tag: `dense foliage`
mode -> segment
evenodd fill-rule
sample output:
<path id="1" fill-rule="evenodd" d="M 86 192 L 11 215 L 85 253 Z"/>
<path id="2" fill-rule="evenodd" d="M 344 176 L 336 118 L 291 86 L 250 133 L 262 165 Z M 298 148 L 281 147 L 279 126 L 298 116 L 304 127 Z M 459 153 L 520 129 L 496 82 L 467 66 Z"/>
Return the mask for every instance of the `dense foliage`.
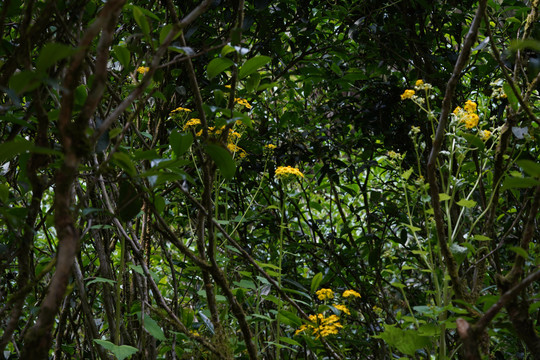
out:
<path id="1" fill-rule="evenodd" d="M 0 281 L 0 349 L 5 359 L 249 359 L 483 359 L 540 359 L 540 256 L 538 223 L 540 202 L 539 127 L 540 35 L 537 28 L 539 0 L 405 1 L 216 0 L 190 1 L 5 0 L 0 7 Z"/>

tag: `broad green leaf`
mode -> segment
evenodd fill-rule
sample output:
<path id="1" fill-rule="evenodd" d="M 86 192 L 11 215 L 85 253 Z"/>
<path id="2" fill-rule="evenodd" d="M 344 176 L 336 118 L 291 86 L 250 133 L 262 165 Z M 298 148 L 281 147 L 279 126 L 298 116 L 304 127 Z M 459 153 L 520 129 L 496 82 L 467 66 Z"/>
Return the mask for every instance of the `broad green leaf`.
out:
<path id="1" fill-rule="evenodd" d="M 207 74 L 209 79 L 213 78 L 225 70 L 235 64 L 234 63 L 233 61 L 227 58 L 216 58 L 212 60 L 211 60 L 207 67 Z"/>
<path id="2" fill-rule="evenodd" d="M 279 317 L 282 322 L 286 324 L 294 327 L 298 327 L 302 325 L 302 320 L 295 314 L 289 311 L 284 310 L 280 310 L 282 311 L 279 311 Z"/>
<path id="3" fill-rule="evenodd" d="M 13 160 L 18 155 L 29 152 L 34 148 L 34 144 L 32 142 L 25 140 L 21 139 L 16 141 L 6 142 L 0 145 L 0 164 L 9 161 Z"/>
<path id="4" fill-rule="evenodd" d="M 112 285 L 113 285 L 117 282 L 116 281 L 109 279 L 100 277 L 96 277 L 96 278 L 88 282 L 87 285 L 88 286 L 94 283 L 106 283 Z"/>
<path id="5" fill-rule="evenodd" d="M 148 21 L 141 8 L 137 6 L 133 5 L 133 15 L 137 24 L 138 24 L 144 34 L 148 36 L 150 32 L 150 26 Z"/>
<path id="6" fill-rule="evenodd" d="M 222 147 L 218 145 L 210 144 L 206 144 L 204 147 L 205 150 L 216 164 L 221 172 L 224 178 L 229 180 L 233 178 L 236 170 L 236 166 L 234 161 L 229 151 Z"/>
<path id="7" fill-rule="evenodd" d="M 251 289 L 255 290 L 256 288 L 256 286 L 253 281 L 245 279 L 243 279 L 237 282 L 235 280 L 234 284 L 239 287 L 247 289 Z"/>
<path id="8" fill-rule="evenodd" d="M 450 200 L 451 198 L 452 197 L 445 193 L 439 193 L 439 200 L 442 201 Z"/>
<path id="9" fill-rule="evenodd" d="M 77 50 L 68 45 L 57 43 L 48 43 L 43 46 L 36 61 L 36 69 L 38 72 L 42 72 L 46 71 L 49 67 L 53 65 L 58 61 L 74 54 Z"/>
<path id="10" fill-rule="evenodd" d="M 246 61 L 239 71 L 239 79 L 243 79 L 256 71 L 261 67 L 265 65 L 271 61 L 271 58 L 267 56 L 261 55 L 260 55 Z"/>
<path id="11" fill-rule="evenodd" d="M 540 165 L 536 162 L 529 160 L 518 160 L 517 163 L 527 174 L 533 177 L 540 177 Z"/>
<path id="12" fill-rule="evenodd" d="M 136 176 L 136 170 L 134 165 L 132 161 L 129 156 L 125 153 L 121 152 L 117 152 L 112 155 L 112 161 L 121 168 L 129 175 L 133 177 Z"/>
<path id="13" fill-rule="evenodd" d="M 514 252 L 525 259 L 529 259 L 530 255 L 527 252 L 527 251 L 520 247 L 511 246 L 513 247 L 508 247 L 508 249 Z"/>
<path id="14" fill-rule="evenodd" d="M 169 141 L 172 149 L 177 156 L 181 156 L 189 149 L 193 142 L 193 135 L 189 132 L 182 133 L 177 130 L 171 133 Z"/>
<path id="15" fill-rule="evenodd" d="M 468 208 L 472 208 L 473 207 L 477 204 L 476 201 L 472 200 L 461 199 L 458 203 L 457 201 L 457 205 Z"/>
<path id="16" fill-rule="evenodd" d="M 502 190 L 504 190 L 516 188 L 527 188 L 539 185 L 540 181 L 534 178 L 528 177 L 507 177 L 503 182 Z"/>
<path id="17" fill-rule="evenodd" d="M 319 287 L 323 279 L 323 276 L 321 272 L 318 272 L 313 278 L 311 284 L 311 293 L 315 293 Z"/>
<path id="18" fill-rule="evenodd" d="M 474 147 L 479 148 L 477 149 L 482 150 L 485 148 L 485 144 L 480 137 L 470 133 L 461 133 L 460 135 L 467 140 L 467 142 L 473 146 Z"/>
<path id="19" fill-rule="evenodd" d="M 128 67 L 130 63 L 130 51 L 124 46 L 114 46 L 113 49 L 113 54 L 124 68 Z"/>
<path id="20" fill-rule="evenodd" d="M 406 288 L 406 286 L 404 284 L 396 282 L 392 282 L 394 283 L 391 283 L 391 285 L 397 288 L 402 289 Z"/>
<path id="21" fill-rule="evenodd" d="M 145 329 L 155 338 L 162 341 L 166 340 L 166 338 L 163 331 L 156 321 L 146 314 L 143 321 Z"/>
<path id="22" fill-rule="evenodd" d="M 417 330 L 403 330 L 392 325 L 384 324 L 385 330 L 381 333 L 373 337 L 382 339 L 391 346 L 397 348 L 401 352 L 407 355 L 414 356 L 417 350 L 427 347 L 431 344 L 430 338 L 427 336 L 422 336 Z"/>
<path id="23" fill-rule="evenodd" d="M 118 346 L 109 341 L 104 340 L 94 339 L 94 342 L 102 346 L 106 349 L 112 352 L 115 357 L 119 360 L 123 360 L 138 352 L 137 348 L 131 346 L 125 345 Z"/>
<path id="24" fill-rule="evenodd" d="M 168 24 L 161 29 L 159 37 L 160 44 L 163 44 L 166 38 L 173 29 L 173 24 Z M 179 37 L 181 33 L 182 32 L 178 32 L 174 37 L 173 40 Z"/>
<path id="25" fill-rule="evenodd" d="M 411 175 L 413 171 L 413 168 L 408 169 L 407 171 L 403 172 L 401 176 L 404 180 L 408 180 Z"/>
<path id="26" fill-rule="evenodd" d="M 18 94 L 22 94 L 22 93 L 31 91 L 37 88 L 41 83 L 41 77 L 36 73 L 32 71 L 27 70 L 23 70 L 16 73 L 10 77 L 9 82 L 9 87 Z"/>

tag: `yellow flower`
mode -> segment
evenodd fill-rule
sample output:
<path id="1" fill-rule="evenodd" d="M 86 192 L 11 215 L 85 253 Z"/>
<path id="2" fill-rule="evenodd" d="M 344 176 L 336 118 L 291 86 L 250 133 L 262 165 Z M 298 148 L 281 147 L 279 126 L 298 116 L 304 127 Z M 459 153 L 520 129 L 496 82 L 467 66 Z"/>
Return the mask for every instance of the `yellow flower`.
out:
<path id="1" fill-rule="evenodd" d="M 290 166 L 280 166 L 276 169 L 275 174 L 276 178 L 280 179 L 282 178 L 286 178 L 290 176 L 304 177 L 303 173 L 297 168 L 294 168 Z"/>
<path id="2" fill-rule="evenodd" d="M 238 153 L 241 159 L 242 158 L 246 157 L 247 154 L 244 149 L 241 148 L 233 143 L 229 143 L 228 142 L 227 147 L 231 153 Z"/>
<path id="3" fill-rule="evenodd" d="M 357 292 L 353 290 L 345 290 L 342 295 L 342 296 L 346 298 L 352 296 L 356 297 L 361 298 L 361 295 Z"/>
<path id="4" fill-rule="evenodd" d="M 454 115 L 458 115 L 462 110 L 462 108 L 458 106 L 454 109 L 453 113 Z"/>
<path id="5" fill-rule="evenodd" d="M 413 97 L 415 95 L 415 91 L 413 90 L 407 89 L 409 90 L 405 90 L 403 94 L 401 96 L 401 100 L 409 99 Z"/>
<path id="6" fill-rule="evenodd" d="M 387 156 L 391 159 L 398 160 L 401 158 L 401 154 L 395 152 L 391 150 L 387 152 Z"/>
<path id="7" fill-rule="evenodd" d="M 239 133 L 231 129 L 232 130 L 229 130 L 228 138 L 229 142 L 232 142 L 239 139 L 239 138 L 243 135 Z"/>
<path id="8" fill-rule="evenodd" d="M 226 88 L 230 89 L 231 87 L 231 85 L 225 85 L 225 89 Z"/>
<path id="9" fill-rule="evenodd" d="M 469 113 L 476 113 L 477 108 L 477 104 L 474 102 L 470 100 L 467 100 L 464 106 L 464 110 Z"/>
<path id="10" fill-rule="evenodd" d="M 263 146 L 270 151 L 272 151 L 277 148 L 277 146 L 272 144 L 268 144 Z"/>
<path id="11" fill-rule="evenodd" d="M 350 310 L 344 305 L 335 305 L 334 307 L 344 313 L 348 315 L 350 315 Z"/>
<path id="12" fill-rule="evenodd" d="M 142 67 L 138 67 L 136 71 L 141 74 L 144 74 L 148 72 L 149 71 L 149 67 L 145 67 L 141 66 Z"/>
<path id="13" fill-rule="evenodd" d="M 337 329 L 343 327 L 339 322 L 339 317 L 335 315 L 331 315 L 327 318 L 322 314 L 318 314 L 316 315 L 310 315 L 309 319 L 312 323 L 316 323 L 316 325 L 309 324 L 305 324 L 301 325 L 299 329 L 295 333 L 296 336 L 300 333 L 309 329 L 312 333 L 312 335 L 316 335 L 317 340 L 320 336 L 325 337 L 333 334 L 337 334 L 339 330 Z"/>
<path id="14" fill-rule="evenodd" d="M 488 130 L 482 130 L 478 132 L 480 133 L 479 134 L 482 140 L 484 141 L 488 140 L 491 135 L 491 132 Z"/>
<path id="15" fill-rule="evenodd" d="M 332 290 L 330 289 L 325 289 L 323 288 L 316 292 L 316 296 L 317 295 L 319 300 L 323 300 L 332 299 L 334 296 L 334 294 Z"/>
<path id="16" fill-rule="evenodd" d="M 170 114 L 172 114 L 176 112 L 191 112 L 192 110 L 187 108 L 179 107 L 175 109 L 170 112 Z"/>
<path id="17" fill-rule="evenodd" d="M 424 84 L 423 80 L 420 79 L 416 81 L 415 86 L 419 87 L 423 85 Z"/>
<path id="18" fill-rule="evenodd" d="M 242 98 L 235 98 L 235 102 L 246 107 L 246 108 L 251 109 L 252 107 L 248 102 L 248 101 Z"/>
<path id="19" fill-rule="evenodd" d="M 191 127 L 196 127 L 197 125 L 201 125 L 201 123 L 200 119 L 196 118 L 192 118 L 184 125 L 183 130 L 185 131 Z"/>
<path id="20" fill-rule="evenodd" d="M 465 126 L 467 129 L 471 129 L 477 126 L 479 120 L 479 116 L 477 114 L 473 113 L 467 113 L 467 114 L 463 116 L 462 121 L 465 122 Z"/>

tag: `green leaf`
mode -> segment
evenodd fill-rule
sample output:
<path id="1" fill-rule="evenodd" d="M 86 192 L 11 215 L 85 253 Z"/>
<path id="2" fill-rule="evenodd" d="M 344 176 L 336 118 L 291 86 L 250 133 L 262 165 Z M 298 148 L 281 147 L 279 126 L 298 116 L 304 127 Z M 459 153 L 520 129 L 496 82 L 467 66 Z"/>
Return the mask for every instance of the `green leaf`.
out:
<path id="1" fill-rule="evenodd" d="M 318 290 L 319 286 L 323 279 L 323 276 L 321 272 L 318 272 L 313 278 L 311 284 L 311 293 L 313 293 Z"/>
<path id="2" fill-rule="evenodd" d="M 234 175 L 236 170 L 236 166 L 234 161 L 229 151 L 222 147 L 218 145 L 210 144 L 204 146 L 205 150 L 210 156 L 216 164 L 221 172 L 224 178 L 228 180 L 232 179 Z"/>
<path id="3" fill-rule="evenodd" d="M 525 48 L 537 51 L 540 51 L 540 41 L 531 39 L 527 39 L 523 40 L 512 40 L 510 43 L 510 50 L 514 52 L 520 50 L 525 49 Z"/>
<path id="4" fill-rule="evenodd" d="M 133 164 L 133 163 L 128 155 L 122 152 L 117 152 L 113 154 L 112 159 L 113 163 L 114 163 L 125 171 L 129 175 L 133 177 L 137 175 L 136 170 Z"/>
<path id="5" fill-rule="evenodd" d="M 169 141 L 172 149 L 177 156 L 181 156 L 189 149 L 193 142 L 193 135 L 189 132 L 182 133 L 177 130 L 171 133 Z"/>
<path id="6" fill-rule="evenodd" d="M 130 63 L 130 51 L 124 46 L 114 46 L 113 49 L 113 54 L 124 68 L 128 67 Z"/>
<path id="7" fill-rule="evenodd" d="M 160 44 L 163 44 L 166 38 L 173 29 L 173 25 L 172 24 L 168 24 L 161 29 L 159 37 Z M 173 40 L 179 37 L 181 33 L 182 32 L 178 32 L 174 37 Z"/>
<path id="8" fill-rule="evenodd" d="M 520 247 L 516 247 L 512 246 L 513 247 L 508 247 L 508 249 L 514 252 L 518 255 L 524 258 L 525 259 L 529 259 L 530 257 L 526 250 Z"/>
<path id="9" fill-rule="evenodd" d="M 146 330 L 155 338 L 161 341 L 167 340 L 166 339 L 166 338 L 163 331 L 156 321 L 146 314 L 144 317 L 143 323 Z"/>
<path id="10" fill-rule="evenodd" d="M 411 168 L 401 174 L 401 176 L 404 180 L 408 180 L 412 173 L 413 172 L 413 168 Z"/>
<path id="11" fill-rule="evenodd" d="M 460 133 L 461 136 L 466 139 L 468 143 L 472 145 L 474 147 L 480 149 L 478 150 L 482 150 L 485 148 L 485 144 L 480 137 L 470 133 Z"/>
<path id="12" fill-rule="evenodd" d="M 209 79 L 213 78 L 225 70 L 235 64 L 234 63 L 233 61 L 227 58 L 216 58 L 212 60 L 211 60 L 207 67 L 207 74 Z"/>
<path id="13" fill-rule="evenodd" d="M 471 200 L 461 199 L 458 203 L 457 201 L 457 205 L 468 208 L 470 208 L 474 207 L 477 203 L 473 200 Z"/>
<path id="14" fill-rule="evenodd" d="M 450 198 L 452 197 L 445 193 L 439 193 L 439 201 L 444 201 L 452 199 Z"/>
<path id="15" fill-rule="evenodd" d="M 299 346 L 301 346 L 302 345 L 298 342 L 290 338 L 286 337 L 281 337 L 278 339 L 282 342 L 286 343 L 290 345 Z"/>
<path id="16" fill-rule="evenodd" d="M 539 185 L 540 181 L 536 179 L 529 177 L 509 177 L 505 179 L 503 183 L 502 190 L 512 189 L 517 188 L 527 188 Z"/>
<path id="17" fill-rule="evenodd" d="M 116 281 L 109 279 L 100 277 L 96 277 L 96 278 L 88 282 L 87 285 L 88 286 L 94 283 L 106 283 L 112 285 L 113 285 L 117 282 Z"/>
<path id="18" fill-rule="evenodd" d="M 518 100 L 512 89 L 512 88 L 508 83 L 504 83 L 503 86 L 504 93 L 507 95 L 507 98 L 514 111 L 517 111 L 519 105 Z M 519 88 L 516 90 L 519 91 Z"/>
<path id="19" fill-rule="evenodd" d="M 414 356 L 417 350 L 418 350 L 429 346 L 431 342 L 429 337 L 420 335 L 418 331 L 412 330 L 402 330 L 392 325 L 384 324 L 385 330 L 380 334 L 373 337 L 382 339 L 391 346 L 397 348 L 401 352 L 407 355 Z"/>
<path id="20" fill-rule="evenodd" d="M 150 32 L 150 26 L 146 17 L 143 12 L 143 11 L 144 10 L 137 6 L 133 5 L 133 15 L 137 24 L 138 24 L 144 34 L 148 36 Z"/>
<path id="21" fill-rule="evenodd" d="M 58 43 L 49 43 L 44 45 L 40 52 L 36 61 L 36 70 L 39 72 L 43 72 L 60 60 L 68 57 L 74 54 L 77 50 L 70 46 Z"/>
<path id="22" fill-rule="evenodd" d="M 302 321 L 297 315 L 289 311 L 284 310 L 280 310 L 278 315 L 281 321 L 285 324 L 289 325 L 293 327 L 297 327 L 301 326 L 303 322 Z"/>
<path id="23" fill-rule="evenodd" d="M 34 148 L 34 144 L 32 142 L 25 140 L 21 139 L 19 140 L 13 141 L 0 144 L 0 164 L 8 161 L 12 161 L 18 155 L 29 152 Z"/>
<path id="24" fill-rule="evenodd" d="M 239 79 L 242 79 L 255 72 L 256 71 L 261 67 L 265 65 L 271 61 L 271 58 L 267 56 L 261 55 L 260 55 L 246 61 L 239 71 Z"/>
<path id="25" fill-rule="evenodd" d="M 138 352 L 137 348 L 131 346 L 125 345 L 118 346 L 109 341 L 104 340 L 94 339 L 94 342 L 102 346 L 106 349 L 112 352 L 115 357 L 119 360 L 123 360 Z"/>
<path id="26" fill-rule="evenodd" d="M 31 91 L 37 88 L 41 83 L 41 77 L 36 73 L 32 71 L 27 70 L 23 70 L 17 73 L 16 73 L 10 77 L 9 82 L 9 87 L 18 94 L 22 94 L 22 93 Z"/>
<path id="27" fill-rule="evenodd" d="M 518 160 L 517 163 L 527 174 L 533 177 L 540 177 L 540 164 L 530 160 Z"/>
<path id="28" fill-rule="evenodd" d="M 489 237 L 482 235 L 474 235 L 473 238 L 474 240 L 481 241 L 490 241 L 493 240 Z"/>

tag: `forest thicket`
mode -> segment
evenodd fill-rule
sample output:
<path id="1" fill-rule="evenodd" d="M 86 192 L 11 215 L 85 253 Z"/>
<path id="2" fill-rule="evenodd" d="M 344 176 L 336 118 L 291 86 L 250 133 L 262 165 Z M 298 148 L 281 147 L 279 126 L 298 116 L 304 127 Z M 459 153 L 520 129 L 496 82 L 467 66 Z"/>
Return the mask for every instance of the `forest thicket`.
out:
<path id="1" fill-rule="evenodd" d="M 540 359 L 540 250 L 539 243 L 540 160 L 540 51 L 539 0 L 354 1 L 276 0 L 131 1 L 119 0 L 3 0 L 0 11 L 0 358 L 9 359 L 514 359 Z"/>

